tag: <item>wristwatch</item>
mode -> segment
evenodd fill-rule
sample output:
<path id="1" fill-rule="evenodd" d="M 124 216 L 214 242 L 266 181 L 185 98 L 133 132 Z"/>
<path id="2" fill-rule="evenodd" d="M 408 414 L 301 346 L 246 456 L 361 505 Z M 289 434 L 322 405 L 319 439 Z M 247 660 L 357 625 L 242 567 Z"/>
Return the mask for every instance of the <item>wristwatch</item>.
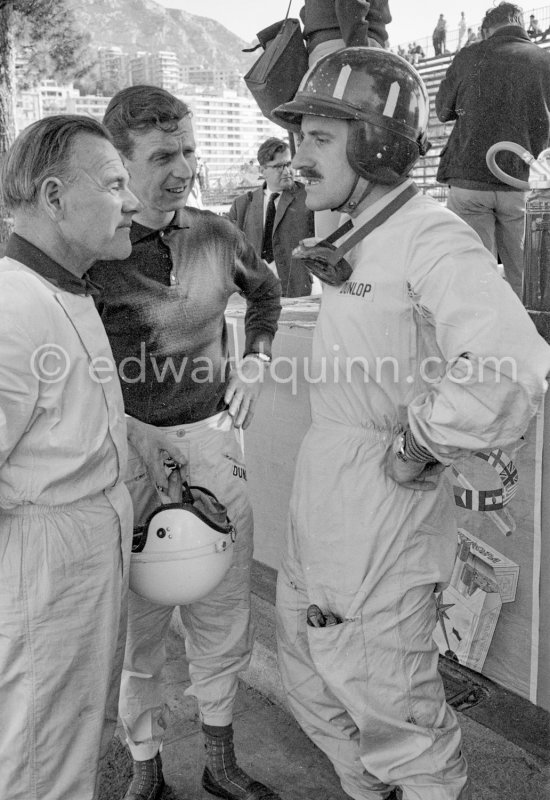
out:
<path id="1" fill-rule="evenodd" d="M 410 430 L 406 429 L 399 433 L 394 440 L 392 446 L 392 451 L 396 458 L 403 462 L 428 465 L 440 463 L 435 458 L 431 452 L 417 442 Z"/>
<path id="2" fill-rule="evenodd" d="M 272 359 L 270 355 L 260 352 L 249 352 L 243 357 L 248 358 L 250 357 L 255 358 L 266 364 L 271 363 Z"/>
<path id="3" fill-rule="evenodd" d="M 394 440 L 392 446 L 392 452 L 397 458 L 403 462 L 407 462 L 408 460 L 406 452 L 406 431 L 401 431 Z"/>

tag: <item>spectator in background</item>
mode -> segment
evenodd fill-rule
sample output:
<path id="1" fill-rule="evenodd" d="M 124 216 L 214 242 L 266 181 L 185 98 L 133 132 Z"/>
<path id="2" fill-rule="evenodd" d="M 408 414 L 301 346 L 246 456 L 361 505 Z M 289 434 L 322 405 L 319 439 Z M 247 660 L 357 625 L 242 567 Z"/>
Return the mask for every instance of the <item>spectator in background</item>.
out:
<path id="1" fill-rule="evenodd" d="M 209 186 L 209 181 L 208 166 L 198 152 L 196 156 L 197 160 L 197 179 L 199 186 L 202 191 L 208 190 Z"/>
<path id="2" fill-rule="evenodd" d="M 444 53 L 446 46 L 446 21 L 444 15 L 440 14 L 439 18 L 433 33 L 432 38 L 435 56 L 439 56 Z"/>
<path id="3" fill-rule="evenodd" d="M 311 275 L 302 262 L 292 258 L 292 250 L 304 239 L 314 236 L 313 214 L 305 205 L 305 190 L 303 184 L 294 180 L 288 142 L 271 136 L 260 146 L 257 156 L 264 184 L 257 189 L 248 191 L 235 199 L 227 216 L 242 230 L 256 251 L 268 264 L 281 280 L 283 296 L 292 297 L 310 295 L 312 287 Z"/>
<path id="4" fill-rule="evenodd" d="M 254 159 L 250 159 L 240 166 L 240 179 L 238 185 L 242 186 L 257 185 L 259 177 L 257 166 Z"/>
<path id="5" fill-rule="evenodd" d="M 539 36 L 543 36 L 543 32 L 540 26 L 538 21 L 534 15 L 530 15 L 530 21 L 527 30 L 529 37 L 534 40 Z"/>
<path id="6" fill-rule="evenodd" d="M 469 27 L 467 30 L 467 35 L 464 47 L 466 47 L 477 41 L 481 41 L 481 37 L 476 34 L 473 29 L 474 28 Z"/>
<path id="7" fill-rule="evenodd" d="M 467 24 L 465 16 L 465 12 L 461 12 L 461 14 L 458 25 L 458 42 L 457 51 L 462 47 L 466 37 L 467 31 Z"/>
<path id="8" fill-rule="evenodd" d="M 410 51 L 411 63 L 415 65 L 419 63 L 419 61 L 425 58 L 425 54 L 421 46 L 414 42 L 413 41 Z"/>
<path id="9" fill-rule="evenodd" d="M 506 278 L 516 293 L 521 297 L 522 285 L 525 194 L 501 182 L 486 166 L 486 153 L 493 144 L 505 140 L 516 142 L 535 156 L 549 146 L 550 126 L 548 111 L 550 104 L 550 54 L 532 43 L 524 28 L 521 8 L 510 2 L 502 2 L 487 12 L 482 24 L 485 40 L 458 51 L 438 90 L 435 101 L 437 115 L 442 122 L 456 121 L 442 154 L 437 174 L 438 181 L 449 186 L 448 207 L 468 223 L 477 232 L 487 249 L 500 256 Z M 524 180 L 528 178 L 528 166 L 513 154 L 503 153 L 498 156 L 499 165 L 511 175 Z"/>
<path id="10" fill-rule="evenodd" d="M 14 229 L 0 265 L 0 701 L 3 716 L 0 728 L 0 797 L 25 800 L 44 798 L 95 799 L 99 758 L 105 755 L 115 729 L 126 628 L 126 612 L 133 509 L 122 477 L 127 463 L 126 427 L 123 402 L 109 343 L 92 297 L 98 292 L 86 275 L 96 258 L 111 258 L 113 271 L 131 252 L 129 233 L 132 217 L 141 207 L 128 188 L 128 175 L 107 131 L 95 120 L 82 116 L 49 116 L 24 129 L 5 158 L 0 183 L 5 204 L 13 211 Z"/>

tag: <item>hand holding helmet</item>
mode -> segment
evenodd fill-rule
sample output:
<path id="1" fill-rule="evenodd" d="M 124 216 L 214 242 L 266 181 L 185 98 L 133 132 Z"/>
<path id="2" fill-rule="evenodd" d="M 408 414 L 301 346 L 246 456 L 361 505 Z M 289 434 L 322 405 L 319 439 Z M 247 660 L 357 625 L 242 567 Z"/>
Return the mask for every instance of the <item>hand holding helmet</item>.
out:
<path id="1" fill-rule="evenodd" d="M 165 468 L 167 460 L 173 460 L 168 448 L 169 444 L 163 432 L 153 426 L 148 425 L 133 417 L 126 415 L 129 444 L 136 452 L 143 462 L 153 482 L 162 492 L 169 493 L 169 479 L 171 472 Z"/>

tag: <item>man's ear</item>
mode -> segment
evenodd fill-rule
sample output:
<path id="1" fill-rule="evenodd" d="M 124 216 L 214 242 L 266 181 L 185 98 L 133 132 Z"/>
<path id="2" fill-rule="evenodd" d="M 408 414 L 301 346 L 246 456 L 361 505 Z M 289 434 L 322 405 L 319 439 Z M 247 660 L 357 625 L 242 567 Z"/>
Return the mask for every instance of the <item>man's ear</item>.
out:
<path id="1" fill-rule="evenodd" d="M 64 185 L 60 179 L 55 177 L 49 177 L 42 183 L 39 194 L 40 202 L 44 210 L 52 220 L 56 220 L 62 217 L 64 212 L 64 197 L 65 189 Z"/>

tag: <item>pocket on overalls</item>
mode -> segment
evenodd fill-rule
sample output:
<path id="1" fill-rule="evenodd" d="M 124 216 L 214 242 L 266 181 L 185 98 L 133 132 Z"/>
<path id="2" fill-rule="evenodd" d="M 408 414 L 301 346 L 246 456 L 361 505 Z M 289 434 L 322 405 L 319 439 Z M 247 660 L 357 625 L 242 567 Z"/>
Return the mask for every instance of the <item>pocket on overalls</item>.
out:
<path id="1" fill-rule="evenodd" d="M 157 491 L 150 478 L 143 461 L 131 444 L 129 444 L 127 469 L 124 477 L 124 481 L 131 497 L 134 514 L 134 527 L 143 524 L 149 515 L 161 502 Z"/>
<path id="2" fill-rule="evenodd" d="M 311 657 L 320 676 L 340 702 L 356 720 L 365 712 L 367 689 L 367 657 L 362 615 L 358 614 L 355 618 L 345 619 L 340 623 L 320 628 L 307 627 L 307 634 Z"/>
<path id="3" fill-rule="evenodd" d="M 277 598 L 276 605 L 278 634 L 282 643 L 289 647 L 294 647 L 301 635 L 307 641 L 305 630 L 308 601 L 304 590 L 299 587 L 296 582 L 288 577 L 281 568 L 278 573 L 277 586 Z"/>
<path id="4" fill-rule="evenodd" d="M 225 433 L 223 445 L 223 458 L 228 462 L 232 477 L 244 482 L 247 481 L 246 467 L 239 437 L 239 430 L 233 428 Z"/>

